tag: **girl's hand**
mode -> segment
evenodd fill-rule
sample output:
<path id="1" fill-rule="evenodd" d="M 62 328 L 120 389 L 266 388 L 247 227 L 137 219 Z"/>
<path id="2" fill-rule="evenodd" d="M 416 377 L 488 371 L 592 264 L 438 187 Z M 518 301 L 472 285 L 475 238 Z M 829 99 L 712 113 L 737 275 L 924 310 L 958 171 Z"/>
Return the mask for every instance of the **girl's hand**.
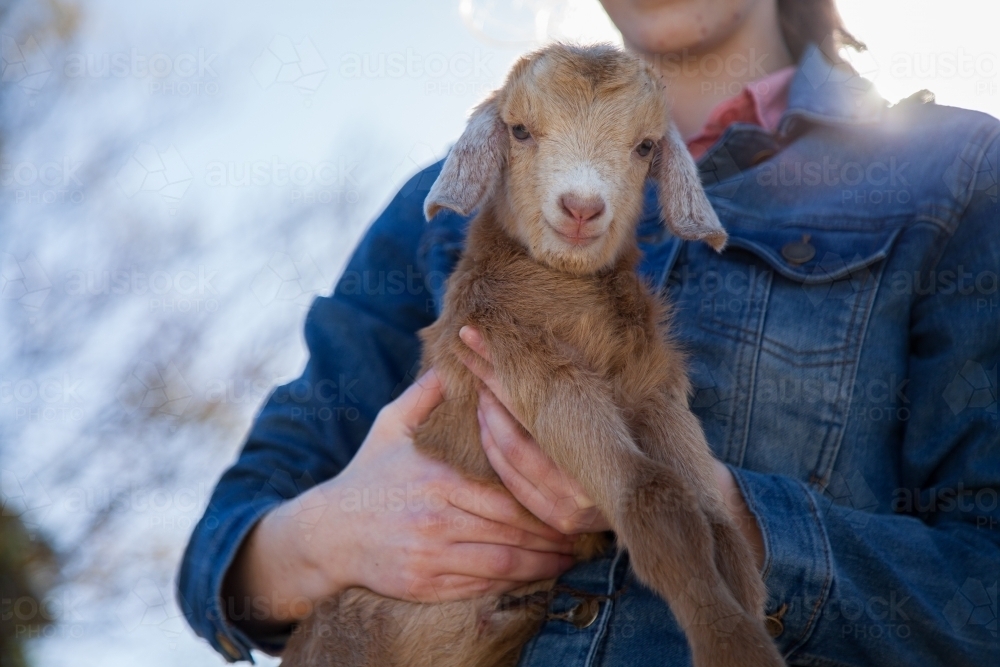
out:
<path id="1" fill-rule="evenodd" d="M 567 535 L 608 530 L 611 526 L 576 481 L 560 470 L 525 431 L 510 409 L 511 403 L 496 378 L 482 336 L 471 326 L 461 328 L 460 338 L 475 354 L 465 358 L 466 365 L 488 388 L 480 394 L 479 417 L 483 446 L 494 469 L 517 500 L 543 522 Z M 732 473 L 725 464 L 715 459 L 714 468 L 716 484 L 732 517 L 757 556 L 758 570 L 763 566 L 765 546 L 757 520 L 750 511 Z"/>
<path id="2" fill-rule="evenodd" d="M 440 382 L 432 369 L 392 403 L 382 409 L 357 454 L 339 475 L 276 507 L 261 520 L 246 539 L 227 576 L 224 594 L 241 602 L 248 596 L 264 614 L 241 621 L 258 632 L 301 620 L 311 611 L 312 603 L 350 587 L 362 586 L 386 597 L 424 602 L 440 602 L 510 591 L 526 583 L 557 577 L 573 565 L 572 540 L 528 514 L 505 489 L 470 481 L 445 464 L 427 458 L 413 447 L 412 432 L 443 399 Z"/>
<path id="3" fill-rule="evenodd" d="M 576 480 L 571 478 L 556 466 L 525 431 L 511 410 L 507 395 L 496 380 L 482 336 L 474 328 L 467 326 L 460 330 L 460 338 L 475 354 L 466 359 L 466 366 L 481 379 L 487 388 L 480 396 L 478 413 L 483 447 L 492 466 L 515 498 L 539 519 L 560 532 L 569 535 L 604 531 L 610 529 L 610 525 Z"/>

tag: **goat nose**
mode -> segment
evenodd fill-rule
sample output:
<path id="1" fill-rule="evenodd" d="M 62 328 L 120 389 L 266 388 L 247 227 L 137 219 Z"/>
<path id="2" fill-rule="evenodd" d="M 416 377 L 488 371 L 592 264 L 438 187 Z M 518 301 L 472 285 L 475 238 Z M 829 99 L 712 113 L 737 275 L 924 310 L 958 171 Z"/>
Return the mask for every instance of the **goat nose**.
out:
<path id="1" fill-rule="evenodd" d="M 585 223 L 599 216 L 605 210 L 605 204 L 602 198 L 598 196 L 583 197 L 573 194 L 568 194 L 561 196 L 560 201 L 562 208 L 566 214 L 573 218 L 579 223 Z"/>

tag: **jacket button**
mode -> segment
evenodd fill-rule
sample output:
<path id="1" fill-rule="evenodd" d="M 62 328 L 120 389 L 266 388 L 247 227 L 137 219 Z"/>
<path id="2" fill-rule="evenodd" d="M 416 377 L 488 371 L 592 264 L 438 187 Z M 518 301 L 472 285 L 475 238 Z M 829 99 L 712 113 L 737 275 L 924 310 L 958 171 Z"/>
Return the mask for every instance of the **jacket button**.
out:
<path id="1" fill-rule="evenodd" d="M 764 623 L 767 631 L 772 638 L 777 638 L 783 633 L 784 627 L 782 619 L 788 609 L 788 605 L 783 603 L 778 610 L 772 614 L 766 616 Z"/>
<path id="2" fill-rule="evenodd" d="M 241 654 L 235 646 L 225 635 L 220 632 L 217 632 L 216 639 L 224 651 L 235 660 L 241 658 Z"/>
<path id="3" fill-rule="evenodd" d="M 806 263 L 814 257 L 816 253 L 815 247 L 810 242 L 811 236 L 807 234 L 802 237 L 801 241 L 793 241 L 784 245 L 781 250 L 781 254 L 789 263 L 798 265 Z"/>
<path id="4" fill-rule="evenodd" d="M 765 618 L 765 626 L 769 634 L 773 638 L 778 638 L 783 632 L 784 628 L 783 623 L 780 618 L 779 618 L 774 615 L 770 615 Z"/>
<path id="5" fill-rule="evenodd" d="M 573 625 L 579 629 L 583 629 L 592 625 L 598 616 L 600 608 L 600 602 L 595 599 L 579 601 L 567 614 L 567 618 Z"/>
<path id="6" fill-rule="evenodd" d="M 767 149 L 767 148 L 759 151 L 752 157 L 750 162 L 751 166 L 756 166 L 776 155 L 777 151 L 773 149 Z"/>

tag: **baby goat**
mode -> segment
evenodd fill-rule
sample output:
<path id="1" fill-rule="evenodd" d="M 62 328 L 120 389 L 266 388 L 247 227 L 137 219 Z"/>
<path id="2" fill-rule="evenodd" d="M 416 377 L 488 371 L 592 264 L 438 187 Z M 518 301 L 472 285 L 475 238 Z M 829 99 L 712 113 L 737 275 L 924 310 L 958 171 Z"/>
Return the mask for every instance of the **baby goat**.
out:
<path id="1" fill-rule="evenodd" d="M 775 667 L 784 664 L 762 623 L 765 589 L 750 548 L 733 523 L 714 485 L 712 457 L 698 420 L 688 409 L 689 386 L 682 357 L 665 329 L 665 308 L 635 274 L 639 251 L 634 237 L 647 177 L 655 179 L 666 225 L 681 238 L 703 240 L 719 251 L 728 239 L 704 194 L 693 161 L 668 119 L 662 86 L 646 64 L 614 48 L 553 45 L 519 60 L 503 85 L 476 108 L 427 197 L 424 210 L 429 220 L 443 207 L 465 215 L 480 210 L 469 226 L 466 250 L 449 282 L 442 315 L 422 333 L 425 368 L 437 368 L 446 398 L 414 436 L 417 449 L 479 481 L 500 484 L 481 446 L 477 415 L 477 379 L 461 361 L 469 352 L 458 336 L 461 326 L 474 325 L 482 335 L 496 373 L 523 425 L 555 463 L 578 480 L 609 521 L 639 580 L 666 599 L 688 638 L 695 667 Z M 543 581 L 505 596 L 439 604 L 419 604 L 383 598 L 365 589 L 351 589 L 320 603 L 313 615 L 292 635 L 283 665 L 358 667 L 505 667 L 516 664 L 523 645 L 539 630 L 553 581 Z M 602 543 L 595 534 L 580 539 L 578 557 L 591 558 Z"/>

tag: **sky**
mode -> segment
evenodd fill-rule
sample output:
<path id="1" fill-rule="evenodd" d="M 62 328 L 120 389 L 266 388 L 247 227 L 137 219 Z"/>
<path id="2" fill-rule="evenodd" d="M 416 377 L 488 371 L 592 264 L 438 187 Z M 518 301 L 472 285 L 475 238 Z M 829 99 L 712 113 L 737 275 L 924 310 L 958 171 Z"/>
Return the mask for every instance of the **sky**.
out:
<path id="1" fill-rule="evenodd" d="M 62 575 L 49 597 L 57 622 L 30 646 L 36 665 L 220 665 L 224 661 L 184 625 L 173 597 L 177 561 L 216 479 L 235 455 L 257 408 L 272 386 L 296 377 L 306 359 L 301 326 L 311 299 L 329 290 L 362 232 L 407 177 L 442 156 L 461 131 L 469 109 L 498 84 L 517 55 L 552 39 L 622 42 L 598 4 L 589 0 L 305 1 L 61 1 L 76 19 L 60 38 L 27 2 L 1 25 L 4 117 L 0 178 L 0 312 L 5 324 L 0 333 L 0 489 L 4 511 L 21 512 L 30 530 L 50 540 L 62 556 Z M 938 102 L 1000 115 L 1000 8 L 994 0 L 840 0 L 846 25 L 870 47 L 851 60 L 891 103 L 924 88 L 935 92 Z"/>

